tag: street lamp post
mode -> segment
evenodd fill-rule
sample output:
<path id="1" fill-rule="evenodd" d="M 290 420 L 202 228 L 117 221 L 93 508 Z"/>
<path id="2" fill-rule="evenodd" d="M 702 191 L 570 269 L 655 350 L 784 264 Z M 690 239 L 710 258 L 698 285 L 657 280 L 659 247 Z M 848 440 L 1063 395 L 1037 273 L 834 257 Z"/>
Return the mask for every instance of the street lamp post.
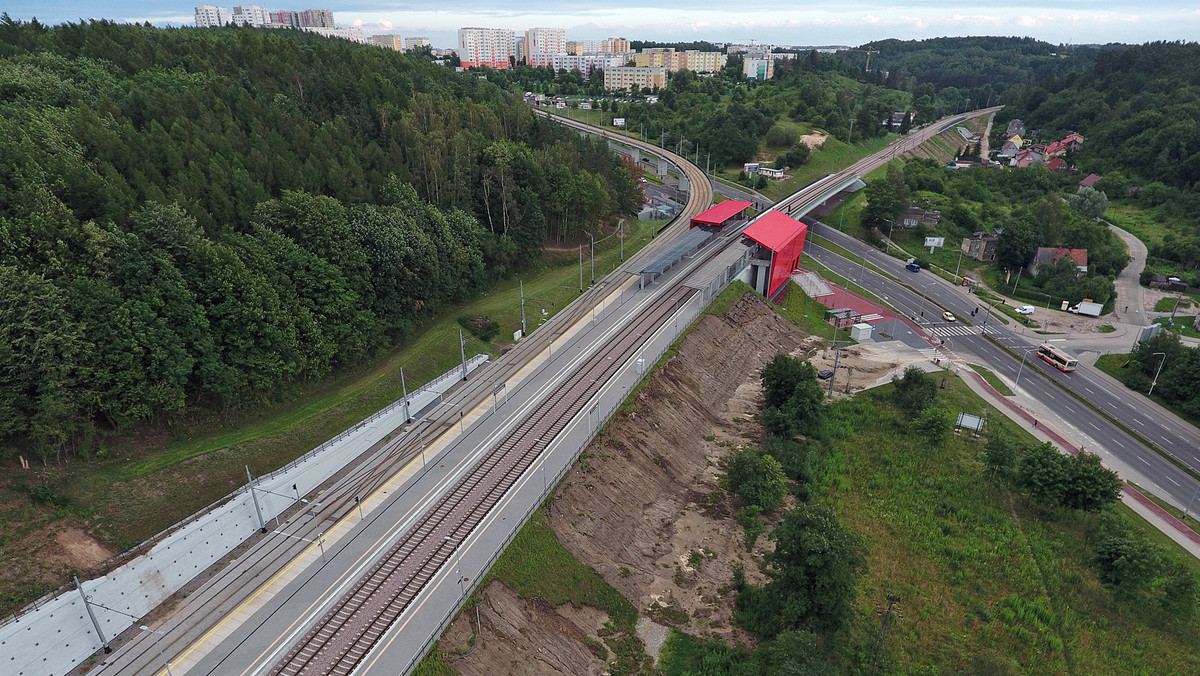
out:
<path id="1" fill-rule="evenodd" d="M 155 646 L 157 647 L 160 657 L 163 661 L 167 670 L 168 676 L 173 676 L 170 667 L 170 662 L 166 660 L 160 642 L 160 637 L 166 633 L 160 630 L 157 631 L 152 629 L 145 625 L 142 625 L 138 628 L 143 631 L 147 631 L 155 635 Z"/>
<path id="2" fill-rule="evenodd" d="M 1148 396 L 1151 394 L 1156 384 L 1159 375 L 1165 362 L 1166 354 L 1165 352 L 1156 352 L 1151 355 L 1156 356 L 1161 355 L 1162 357 L 1160 363 L 1148 392 Z"/>
<path id="3" fill-rule="evenodd" d="M 937 282 L 931 282 L 922 287 L 922 296 L 925 303 L 929 303 L 932 312 L 932 306 L 931 301 L 929 301 L 927 290 Z M 923 304 L 921 314 L 922 317 L 923 315 L 924 302 Z"/>
<path id="4" fill-rule="evenodd" d="M 1021 364 L 1019 368 L 1014 387 L 1019 387 L 1019 382 L 1022 372 L 1024 363 L 1029 352 L 1037 350 L 1039 348 L 1029 348 L 1023 352 Z"/>
<path id="5" fill-rule="evenodd" d="M 454 567 L 460 587 L 460 603 L 465 594 L 463 583 L 463 578 L 461 574 L 461 550 L 463 542 L 462 539 L 446 535 L 443 540 L 452 543 L 456 543 L 455 548 L 456 554 Z"/>
<path id="6" fill-rule="evenodd" d="M 594 269 L 594 237 L 589 233 L 585 233 L 589 238 L 589 255 L 591 270 L 591 283 L 594 284 L 595 278 Z"/>

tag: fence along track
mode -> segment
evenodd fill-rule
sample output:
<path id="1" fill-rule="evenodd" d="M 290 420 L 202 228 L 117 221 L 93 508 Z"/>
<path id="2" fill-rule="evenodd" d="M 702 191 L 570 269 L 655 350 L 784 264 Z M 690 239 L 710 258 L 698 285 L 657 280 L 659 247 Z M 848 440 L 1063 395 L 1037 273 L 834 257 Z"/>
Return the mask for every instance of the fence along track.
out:
<path id="1" fill-rule="evenodd" d="M 696 291 L 680 287 L 657 303 L 614 341 L 597 353 L 555 393 L 541 402 L 443 497 L 432 510 L 394 545 L 335 607 L 329 610 L 271 673 L 286 676 L 306 674 L 350 674 L 434 576 L 449 561 L 465 539 L 534 462 L 553 438 L 568 424 L 641 342 L 642 338 L 672 314 Z"/>

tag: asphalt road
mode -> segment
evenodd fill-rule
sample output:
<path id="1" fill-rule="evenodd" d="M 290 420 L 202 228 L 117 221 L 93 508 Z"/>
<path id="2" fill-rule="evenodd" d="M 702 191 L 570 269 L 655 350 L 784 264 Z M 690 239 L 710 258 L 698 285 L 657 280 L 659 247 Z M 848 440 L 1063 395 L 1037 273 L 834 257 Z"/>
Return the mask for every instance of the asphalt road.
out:
<path id="1" fill-rule="evenodd" d="M 1009 327 L 996 317 L 988 318 L 985 337 L 983 319 L 990 317 L 985 307 L 972 319 L 969 312 L 980 307 L 977 297 L 929 272 L 912 273 L 904 268 L 904 263 L 826 225 L 817 225 L 813 233 L 865 259 L 872 265 L 867 268 L 820 247 L 820 239 L 810 239 L 807 251 L 819 262 L 879 297 L 887 297 L 890 303 L 925 329 L 943 335 L 948 350 L 971 359 L 1018 383 L 1020 390 L 1054 415 L 1081 440 L 1086 450 L 1096 453 L 1125 477 L 1182 508 L 1196 495 L 1198 481 L 1125 430 L 1132 430 L 1195 471 L 1200 472 L 1200 431 L 1157 405 L 1121 386 L 1116 387 L 1102 374 L 1082 362 L 1075 372 L 1063 373 L 1043 362 L 1035 353 L 1037 346 L 1047 340 L 1071 352 L 1071 342 L 1061 336 L 1026 335 L 1018 325 Z M 942 308 L 953 312 L 960 320 L 951 324 L 940 319 Z M 1113 350 L 1128 351 L 1127 338 L 1113 343 Z M 884 271 L 888 276 L 872 271 L 871 267 Z"/>

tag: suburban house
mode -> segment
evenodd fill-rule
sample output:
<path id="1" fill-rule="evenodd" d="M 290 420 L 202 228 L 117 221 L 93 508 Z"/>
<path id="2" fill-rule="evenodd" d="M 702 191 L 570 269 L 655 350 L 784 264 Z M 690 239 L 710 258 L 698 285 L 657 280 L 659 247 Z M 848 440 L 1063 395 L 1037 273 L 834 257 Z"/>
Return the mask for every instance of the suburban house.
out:
<path id="1" fill-rule="evenodd" d="M 1065 257 L 1071 258 L 1075 264 L 1080 277 L 1087 273 L 1087 249 L 1073 249 L 1058 247 L 1039 247 L 1033 261 L 1026 267 L 1027 273 L 1036 275 L 1041 265 L 1052 264 Z"/>
<path id="2" fill-rule="evenodd" d="M 1007 127 L 1005 137 L 1011 137 L 1014 135 L 1025 135 L 1026 131 L 1025 126 L 1022 120 L 1015 118 L 1009 122 Z"/>
<path id="3" fill-rule="evenodd" d="M 999 238 L 984 232 L 975 232 L 970 238 L 963 238 L 960 249 L 961 253 L 975 260 L 983 262 L 995 261 L 997 243 Z"/>
<path id="4" fill-rule="evenodd" d="M 1033 149 L 1027 149 L 1016 153 L 1009 162 L 1009 166 L 1019 168 L 1026 168 L 1044 160 L 1044 156 L 1038 151 Z"/>
<path id="5" fill-rule="evenodd" d="M 1023 140 L 1020 135 L 1014 134 L 1007 139 L 997 154 L 1000 157 L 1012 157 L 1017 154 L 1023 144 Z"/>
<path id="6" fill-rule="evenodd" d="M 1051 171 L 1062 172 L 1067 172 L 1071 170 L 1071 166 L 1061 157 L 1055 157 L 1046 163 L 1046 168 Z"/>
<path id="7" fill-rule="evenodd" d="M 1101 175 L 1096 174 L 1092 173 L 1094 174 L 1090 174 L 1079 182 L 1079 188 L 1092 187 L 1103 178 Z"/>
<path id="8" fill-rule="evenodd" d="M 887 127 L 892 130 L 896 130 L 902 127 L 906 118 L 907 118 L 910 125 L 915 114 L 911 112 L 896 112 L 881 121 L 881 126 Z"/>
<path id="9" fill-rule="evenodd" d="M 1084 141 L 1084 137 L 1077 133 L 1071 133 L 1061 141 L 1066 145 L 1068 151 L 1073 152 L 1079 150 L 1082 146 Z"/>
<path id="10" fill-rule="evenodd" d="M 936 226 L 940 221 L 941 216 L 940 211 L 928 211 L 919 207 L 911 206 L 901 211 L 895 222 L 895 226 L 901 228 L 914 228 L 921 225 L 932 227 Z"/>
<path id="11" fill-rule="evenodd" d="M 1059 157 L 1067 153 L 1067 144 L 1061 141 L 1055 141 L 1045 147 L 1045 155 L 1049 157 Z"/>

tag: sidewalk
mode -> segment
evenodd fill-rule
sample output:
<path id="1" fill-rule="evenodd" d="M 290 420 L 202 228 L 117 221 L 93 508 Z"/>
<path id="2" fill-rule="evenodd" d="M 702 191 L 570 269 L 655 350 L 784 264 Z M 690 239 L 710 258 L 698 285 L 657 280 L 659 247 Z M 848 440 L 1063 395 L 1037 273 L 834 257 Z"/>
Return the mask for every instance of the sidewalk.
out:
<path id="1" fill-rule="evenodd" d="M 998 409 L 1003 414 L 1042 441 L 1049 441 L 1062 451 L 1076 456 L 1082 448 L 1063 434 L 1047 425 L 1045 421 L 1049 416 L 1037 416 L 1038 409 L 1000 394 L 977 373 L 964 364 L 959 364 L 960 376 L 971 389 Z M 1122 502 L 1194 556 L 1200 559 L 1200 535 L 1193 531 L 1178 519 L 1164 510 L 1147 497 L 1126 483 L 1121 496 Z"/>

